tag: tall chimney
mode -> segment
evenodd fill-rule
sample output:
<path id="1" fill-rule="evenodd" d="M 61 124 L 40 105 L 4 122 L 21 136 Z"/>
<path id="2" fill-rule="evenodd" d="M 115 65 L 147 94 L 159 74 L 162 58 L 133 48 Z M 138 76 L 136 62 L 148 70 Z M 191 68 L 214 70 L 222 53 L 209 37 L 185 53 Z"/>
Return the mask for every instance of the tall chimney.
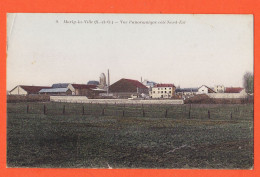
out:
<path id="1" fill-rule="evenodd" d="M 107 91 L 107 95 L 108 97 L 110 83 L 110 79 L 109 68 L 108 70 L 108 78 L 107 76 L 108 80 Z"/>
<path id="2" fill-rule="evenodd" d="M 142 76 L 141 78 L 141 84 L 142 82 Z"/>

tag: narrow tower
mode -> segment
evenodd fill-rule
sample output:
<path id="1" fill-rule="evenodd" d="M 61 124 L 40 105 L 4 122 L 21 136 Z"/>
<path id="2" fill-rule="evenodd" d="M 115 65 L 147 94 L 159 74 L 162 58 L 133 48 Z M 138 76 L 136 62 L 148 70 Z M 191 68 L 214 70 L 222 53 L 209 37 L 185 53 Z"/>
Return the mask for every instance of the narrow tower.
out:
<path id="1" fill-rule="evenodd" d="M 110 77 L 109 70 L 108 68 L 108 72 L 107 79 L 108 77 L 107 88 L 107 97 L 109 93 L 110 80 Z"/>

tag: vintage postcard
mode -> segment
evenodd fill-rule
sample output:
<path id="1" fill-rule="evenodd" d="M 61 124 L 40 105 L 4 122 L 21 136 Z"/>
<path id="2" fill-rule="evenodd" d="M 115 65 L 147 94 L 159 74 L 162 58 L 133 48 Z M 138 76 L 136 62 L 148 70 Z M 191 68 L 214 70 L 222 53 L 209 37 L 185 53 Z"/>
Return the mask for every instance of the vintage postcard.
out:
<path id="1" fill-rule="evenodd" d="M 109 168 L 176 169 L 254 169 L 254 145 L 253 136 L 254 114 L 254 102 L 253 15 L 216 15 L 146 14 L 130 14 L 22 13 L 8 13 L 7 18 L 7 165 L 10 168 L 16 167 L 51 168 Z"/>

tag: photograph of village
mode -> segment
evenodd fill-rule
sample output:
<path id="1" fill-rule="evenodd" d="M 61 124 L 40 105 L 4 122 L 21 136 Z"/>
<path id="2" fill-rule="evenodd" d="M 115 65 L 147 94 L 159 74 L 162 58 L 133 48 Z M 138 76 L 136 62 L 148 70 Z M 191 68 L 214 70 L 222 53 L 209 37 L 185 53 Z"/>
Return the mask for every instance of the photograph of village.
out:
<path id="1" fill-rule="evenodd" d="M 205 169 L 252 169 L 254 164 L 253 122 L 254 118 L 253 24 L 253 17 L 249 15 L 189 15 L 125 14 L 25 14 L 8 14 L 7 19 L 7 162 L 8 168 L 19 167 L 42 168 L 114 168 Z"/>

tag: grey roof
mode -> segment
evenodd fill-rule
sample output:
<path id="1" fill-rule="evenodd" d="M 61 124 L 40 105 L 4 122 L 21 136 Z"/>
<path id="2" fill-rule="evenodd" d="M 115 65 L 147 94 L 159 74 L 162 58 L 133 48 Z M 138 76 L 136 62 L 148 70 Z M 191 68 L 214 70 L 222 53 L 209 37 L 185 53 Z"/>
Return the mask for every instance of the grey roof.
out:
<path id="1" fill-rule="evenodd" d="M 51 88 L 49 89 L 42 89 L 38 92 L 41 93 L 63 93 L 68 92 L 66 91 L 70 89 L 68 88 Z"/>
<path id="2" fill-rule="evenodd" d="M 174 91 L 176 92 L 198 92 L 198 88 L 179 88 Z"/>
<path id="3" fill-rule="evenodd" d="M 91 80 L 89 81 L 88 81 L 87 85 L 99 85 L 99 81 Z"/>
<path id="4" fill-rule="evenodd" d="M 157 84 L 156 83 L 156 82 L 151 81 L 147 81 L 147 83 Z"/>
<path id="5" fill-rule="evenodd" d="M 52 87 L 53 88 L 64 88 L 68 87 L 69 83 L 55 83 L 57 84 L 53 84 Z"/>

